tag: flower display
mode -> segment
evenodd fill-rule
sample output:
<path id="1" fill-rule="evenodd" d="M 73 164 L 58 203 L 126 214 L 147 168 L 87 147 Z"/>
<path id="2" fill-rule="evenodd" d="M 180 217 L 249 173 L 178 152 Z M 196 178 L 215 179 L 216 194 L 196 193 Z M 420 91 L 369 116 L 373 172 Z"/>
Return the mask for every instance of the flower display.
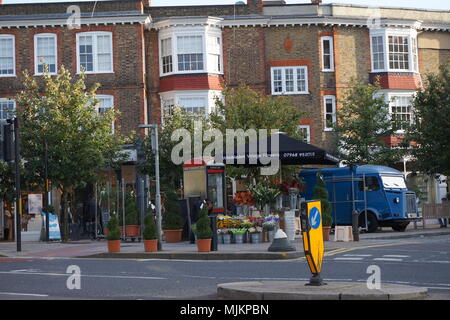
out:
<path id="1" fill-rule="evenodd" d="M 237 192 L 235 193 L 234 202 L 237 205 L 248 206 L 252 206 L 255 204 L 255 200 L 254 200 L 251 192 L 247 191 L 240 191 L 242 192 Z"/>

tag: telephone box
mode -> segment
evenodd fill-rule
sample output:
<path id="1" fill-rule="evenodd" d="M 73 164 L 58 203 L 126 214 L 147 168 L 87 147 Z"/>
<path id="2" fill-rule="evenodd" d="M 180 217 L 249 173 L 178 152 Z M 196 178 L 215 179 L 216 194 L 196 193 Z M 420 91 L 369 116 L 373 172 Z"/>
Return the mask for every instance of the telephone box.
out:
<path id="1" fill-rule="evenodd" d="M 225 167 L 223 163 L 214 163 L 214 158 L 204 158 L 202 159 L 193 159 L 184 163 L 183 168 L 184 190 L 184 198 L 187 198 L 191 196 L 197 196 L 204 200 L 210 200 L 213 206 L 212 212 L 216 214 L 224 214 L 226 211 Z"/>

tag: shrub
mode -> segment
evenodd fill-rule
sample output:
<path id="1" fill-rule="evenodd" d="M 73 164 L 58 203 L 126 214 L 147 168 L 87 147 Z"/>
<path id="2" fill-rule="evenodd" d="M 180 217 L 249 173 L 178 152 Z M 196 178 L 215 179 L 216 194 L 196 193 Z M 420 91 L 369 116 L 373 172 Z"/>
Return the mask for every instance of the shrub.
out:
<path id="1" fill-rule="evenodd" d="M 211 239 L 213 235 L 213 233 L 210 224 L 210 219 L 208 215 L 208 208 L 205 204 L 200 212 L 200 216 L 196 224 L 196 234 L 198 239 Z"/>
<path id="2" fill-rule="evenodd" d="M 157 228 L 155 223 L 153 214 L 151 213 L 144 218 L 144 225 L 143 238 L 146 240 L 154 240 L 158 238 L 157 235 Z"/>
<path id="3" fill-rule="evenodd" d="M 178 201 L 177 196 L 174 192 L 168 192 L 166 195 L 166 199 L 164 207 L 163 225 L 163 229 L 168 230 L 175 230 L 182 229 L 184 225 L 184 221 L 181 215 L 181 207 Z"/>
<path id="4" fill-rule="evenodd" d="M 109 235 L 108 233 L 107 240 L 113 241 L 111 240 L 120 240 L 120 230 L 118 220 L 116 215 L 114 214 L 112 214 L 110 219 L 107 225 L 108 231 L 109 229 Z"/>
<path id="5" fill-rule="evenodd" d="M 126 197 L 125 208 L 125 224 L 128 225 L 138 225 L 139 223 L 137 201 L 136 197 L 133 192 L 129 192 Z"/>

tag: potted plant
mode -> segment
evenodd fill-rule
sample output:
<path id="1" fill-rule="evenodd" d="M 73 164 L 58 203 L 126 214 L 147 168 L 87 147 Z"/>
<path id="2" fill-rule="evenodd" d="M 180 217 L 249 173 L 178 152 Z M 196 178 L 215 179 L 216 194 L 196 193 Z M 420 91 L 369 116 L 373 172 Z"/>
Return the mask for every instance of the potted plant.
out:
<path id="1" fill-rule="evenodd" d="M 228 228 L 225 228 L 221 229 L 221 231 L 223 239 L 223 244 L 230 244 L 231 242 L 231 234 L 229 229 Z"/>
<path id="2" fill-rule="evenodd" d="M 178 201 L 177 196 L 174 192 L 168 192 L 166 195 L 166 199 L 164 208 L 163 225 L 163 229 L 165 237 L 166 242 L 171 243 L 176 242 L 180 242 L 182 239 L 182 234 L 184 223 L 183 219 L 181 216 L 181 207 Z"/>
<path id="3" fill-rule="evenodd" d="M 138 214 L 137 202 L 136 197 L 133 192 L 129 192 L 126 197 L 125 210 L 125 235 L 129 237 L 138 237 L 140 233 Z"/>
<path id="4" fill-rule="evenodd" d="M 116 252 L 120 252 L 120 246 L 121 242 L 120 237 L 120 230 L 118 221 L 117 216 L 113 214 L 110 219 L 107 226 L 109 231 L 107 238 L 108 242 L 108 252 L 112 253 Z"/>
<path id="5" fill-rule="evenodd" d="M 270 214 L 270 206 L 276 203 L 277 198 L 280 196 L 281 192 L 279 188 L 275 188 L 263 183 L 261 183 L 251 188 L 252 195 L 254 199 L 256 204 L 262 209 L 263 209 L 266 215 Z"/>
<path id="6" fill-rule="evenodd" d="M 244 235 L 247 231 L 247 228 L 232 228 L 231 231 L 233 235 L 235 243 L 238 244 L 242 244 L 243 242 Z"/>
<path id="7" fill-rule="evenodd" d="M 210 219 L 208 215 L 208 208 L 205 204 L 200 212 L 200 216 L 196 224 L 197 242 L 197 246 L 198 252 L 209 252 L 211 249 L 211 242 L 213 234 L 212 229 L 210 223 Z"/>
<path id="8" fill-rule="evenodd" d="M 324 181 L 320 174 L 318 174 L 316 180 L 316 184 L 314 188 L 314 199 L 322 201 L 321 202 L 322 228 L 323 232 L 323 239 L 328 242 L 329 236 L 332 223 L 331 210 L 331 205 L 328 199 L 328 192 Z"/>
<path id="9" fill-rule="evenodd" d="M 153 214 L 150 213 L 145 217 L 144 222 L 144 226 L 143 235 L 145 252 L 156 252 L 157 250 L 158 239 L 157 238 L 157 230 Z"/>
<path id="10" fill-rule="evenodd" d="M 267 232 L 268 237 L 268 241 L 271 242 L 273 241 L 275 232 L 277 227 L 277 221 L 272 219 L 270 220 L 266 220 L 262 225 L 263 229 Z"/>

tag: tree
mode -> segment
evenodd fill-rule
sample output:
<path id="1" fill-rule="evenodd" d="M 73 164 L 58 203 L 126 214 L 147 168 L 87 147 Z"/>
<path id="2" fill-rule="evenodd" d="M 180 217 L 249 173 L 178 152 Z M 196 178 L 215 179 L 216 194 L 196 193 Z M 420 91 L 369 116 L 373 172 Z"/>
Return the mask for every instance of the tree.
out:
<path id="1" fill-rule="evenodd" d="M 336 142 L 339 157 L 347 164 L 361 165 L 362 164 L 377 164 L 389 166 L 401 160 L 402 154 L 399 149 L 395 149 L 388 145 L 385 140 L 386 138 L 394 135 L 398 128 L 398 122 L 392 119 L 389 114 L 389 106 L 386 102 L 383 95 L 377 95 L 378 91 L 381 89 L 378 85 L 366 84 L 354 81 L 352 87 L 346 94 L 341 102 L 342 106 L 337 112 L 337 121 L 334 126 Z"/>
<path id="2" fill-rule="evenodd" d="M 418 90 L 413 101 L 414 121 L 411 126 L 407 129 L 406 139 L 409 143 L 411 154 L 417 161 L 417 169 L 425 173 L 432 174 L 439 173 L 450 177 L 450 68 L 448 63 L 441 66 L 438 74 L 426 74 L 426 87 L 422 90 Z"/>
<path id="3" fill-rule="evenodd" d="M 200 121 L 203 132 L 211 127 L 209 117 L 193 114 L 180 107 L 175 107 L 170 115 L 166 115 L 159 131 L 159 154 L 160 172 L 164 173 L 160 177 L 161 190 L 165 191 L 169 191 L 177 190 L 183 177 L 183 169 L 182 165 L 174 163 L 172 159 L 172 150 L 180 141 L 172 141 L 172 134 L 178 129 L 186 130 L 187 134 L 194 138 L 195 121 Z M 138 169 L 143 173 L 154 177 L 155 173 L 154 167 L 155 163 L 155 159 L 150 136 L 145 138 L 143 146 L 146 160 Z M 193 138 L 192 138 L 190 159 L 194 158 Z"/>
<path id="4" fill-rule="evenodd" d="M 301 118 L 303 114 L 297 107 L 293 106 L 289 98 L 285 96 L 278 96 L 266 95 L 254 90 L 247 86 L 242 85 L 237 88 L 226 88 L 223 92 L 223 100 L 216 99 L 216 108 L 211 117 L 211 122 L 213 127 L 219 129 L 225 137 L 226 129 L 241 129 L 245 132 L 249 129 L 267 129 L 269 137 L 271 129 L 276 129 L 294 138 L 301 138 L 301 134 L 298 129 Z M 259 169 L 253 169 L 233 167 L 227 167 L 227 176 L 240 178 L 242 175 L 252 178 L 260 178 Z M 285 169 L 291 169 L 285 166 Z"/>
<path id="5" fill-rule="evenodd" d="M 94 97 L 100 84 L 96 84 L 89 89 L 86 88 L 84 72 L 77 79 L 73 79 L 69 71 L 62 66 L 57 75 L 51 76 L 47 73 L 42 77 L 38 78 L 30 76 L 26 71 L 24 75 L 24 90 L 17 95 L 18 108 L 17 113 L 21 126 L 22 157 L 26 162 L 25 171 L 35 173 L 34 178 L 36 183 L 43 183 L 44 141 L 48 146 L 48 177 L 61 193 L 61 219 L 64 240 L 68 239 L 67 207 L 69 195 L 73 195 L 75 189 L 96 181 L 98 174 L 98 169 L 110 166 L 115 160 L 120 158 L 119 153 L 124 140 L 118 133 L 112 134 L 112 124 L 118 114 L 117 110 L 112 110 L 105 112 L 97 112 L 95 107 L 99 101 Z"/>

